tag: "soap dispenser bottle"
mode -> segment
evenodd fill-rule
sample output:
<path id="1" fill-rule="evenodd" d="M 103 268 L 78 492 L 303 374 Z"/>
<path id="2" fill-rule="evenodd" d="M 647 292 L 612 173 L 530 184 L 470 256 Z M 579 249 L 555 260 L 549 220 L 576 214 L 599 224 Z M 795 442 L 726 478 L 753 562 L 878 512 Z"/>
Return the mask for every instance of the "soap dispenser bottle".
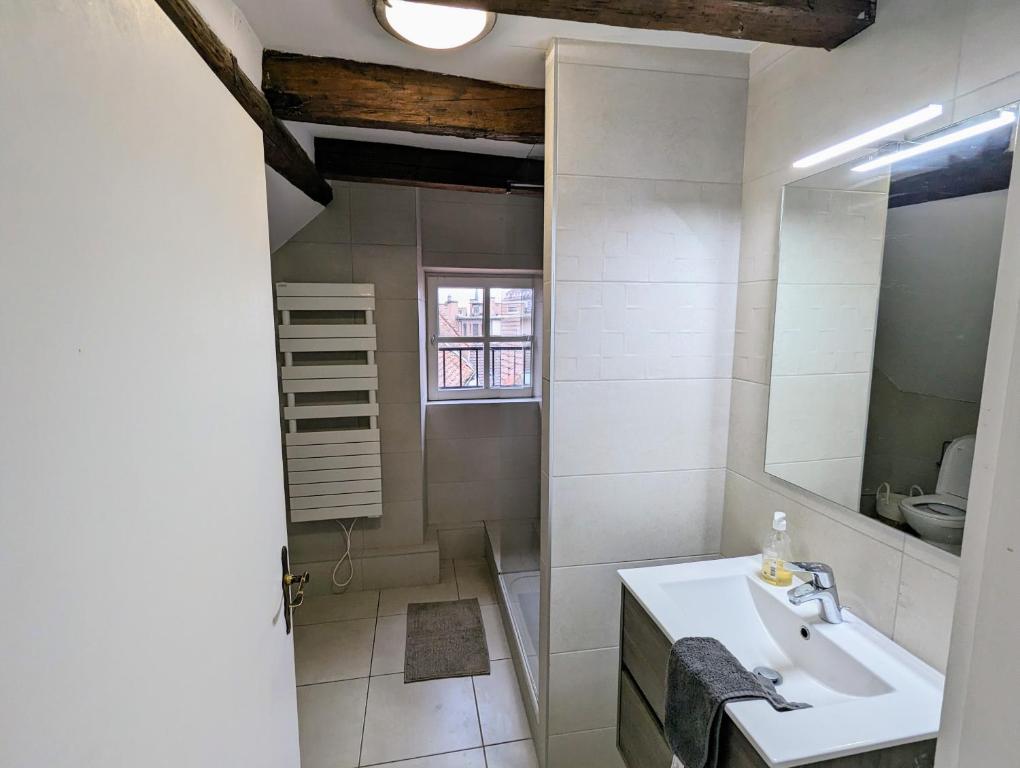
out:
<path id="1" fill-rule="evenodd" d="M 774 514 L 772 529 L 763 544 L 761 578 L 769 583 L 778 586 L 789 586 L 792 582 L 792 574 L 785 565 L 792 560 L 790 537 L 786 533 L 787 526 L 786 513 L 777 510 Z"/>

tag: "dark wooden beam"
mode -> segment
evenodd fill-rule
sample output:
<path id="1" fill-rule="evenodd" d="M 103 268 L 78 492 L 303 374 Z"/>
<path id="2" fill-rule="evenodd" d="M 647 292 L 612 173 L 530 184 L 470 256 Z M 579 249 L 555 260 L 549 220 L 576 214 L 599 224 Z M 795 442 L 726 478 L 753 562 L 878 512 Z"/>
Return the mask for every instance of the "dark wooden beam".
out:
<path id="1" fill-rule="evenodd" d="M 389 129 L 431 134 L 537 143 L 544 141 L 544 90 L 503 84 L 388 65 L 369 64 L 334 58 L 321 58 L 266 50 L 263 59 L 263 89 L 276 116 L 282 119 L 325 124 Z"/>
<path id="2" fill-rule="evenodd" d="M 903 176 L 894 176 L 890 186 L 889 199 L 889 208 L 895 208 L 1009 189 L 1013 162 L 1013 152 L 997 147 L 988 150 L 977 156 L 949 160 L 944 166 L 930 171 Z"/>
<path id="3" fill-rule="evenodd" d="M 789 45 L 833 49 L 875 22 L 877 0 L 417 0 L 421 2 L 485 10 L 505 14 L 594 23 L 622 27 L 682 31 Z"/>
<path id="4" fill-rule="evenodd" d="M 265 162 L 315 201 L 326 206 L 332 199 L 332 190 L 328 183 L 319 175 L 307 154 L 283 123 L 275 117 L 265 97 L 243 72 L 231 51 L 223 44 L 188 0 L 155 0 L 156 4 L 162 9 L 218 78 L 263 132 Z"/>
<path id="5" fill-rule="evenodd" d="M 364 182 L 386 183 L 479 192 L 504 193 L 513 190 L 520 193 L 538 195 L 542 193 L 544 161 L 493 155 L 429 149 L 381 143 L 340 140 L 319 137 L 315 139 L 316 164 L 319 171 L 328 179 Z"/>

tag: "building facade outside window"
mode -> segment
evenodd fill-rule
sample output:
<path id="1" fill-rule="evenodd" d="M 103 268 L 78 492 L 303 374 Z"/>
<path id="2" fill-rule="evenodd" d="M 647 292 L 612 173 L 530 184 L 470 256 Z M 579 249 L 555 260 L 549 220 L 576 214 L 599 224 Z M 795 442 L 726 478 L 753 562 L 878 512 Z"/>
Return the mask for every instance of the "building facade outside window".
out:
<path id="1" fill-rule="evenodd" d="M 427 357 L 430 400 L 497 398 L 529 398 L 535 396 L 534 353 L 536 283 L 530 276 L 501 277 L 482 275 L 429 276 L 427 280 Z"/>

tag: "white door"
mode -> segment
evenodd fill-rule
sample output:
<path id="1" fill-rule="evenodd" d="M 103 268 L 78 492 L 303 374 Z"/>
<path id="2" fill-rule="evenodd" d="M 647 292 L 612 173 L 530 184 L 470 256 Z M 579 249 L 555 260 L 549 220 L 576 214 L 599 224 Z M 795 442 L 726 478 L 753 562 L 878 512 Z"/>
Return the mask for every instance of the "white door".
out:
<path id="1" fill-rule="evenodd" d="M 261 134 L 151 0 L 4 0 L 0 5 L 0 456 L 0 570 L 5 586 L 0 632 L 0 765 L 209 768 L 299 765 L 292 643 L 282 624 L 280 552 L 285 532 Z"/>

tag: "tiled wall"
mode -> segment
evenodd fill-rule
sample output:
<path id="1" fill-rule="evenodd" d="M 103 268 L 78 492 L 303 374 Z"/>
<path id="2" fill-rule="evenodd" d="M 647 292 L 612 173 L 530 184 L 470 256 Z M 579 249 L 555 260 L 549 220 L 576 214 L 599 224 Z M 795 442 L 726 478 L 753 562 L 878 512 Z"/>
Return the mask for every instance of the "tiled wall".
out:
<path id="1" fill-rule="evenodd" d="M 945 667 L 958 571 L 958 560 L 862 516 L 853 514 L 764 474 L 764 444 L 772 338 L 768 320 L 773 312 L 778 261 L 779 207 L 783 185 L 806 175 L 790 168 L 796 158 L 932 102 L 947 104 L 945 124 L 1020 99 L 1020 52 L 1010 31 L 1020 27 L 1020 5 L 1010 0 L 883 0 L 877 24 L 833 52 L 761 46 L 752 54 L 744 177 L 739 299 L 722 552 L 729 556 L 756 552 L 773 510 L 785 509 L 791 516 L 791 533 L 800 556 L 826 560 L 835 566 L 844 600 L 884 632 L 937 667 Z"/>
<path id="2" fill-rule="evenodd" d="M 850 508 L 857 508 L 865 442 L 865 432 L 888 199 L 886 175 L 876 192 L 789 186 L 785 191 L 780 249 L 782 258 L 775 319 L 776 337 L 772 370 L 766 466 L 769 472 Z"/>
<path id="3" fill-rule="evenodd" d="M 360 520 L 353 535 L 354 553 L 387 554 L 381 559 L 357 557 L 354 588 L 419 582 L 428 571 L 429 555 L 421 551 L 427 524 L 451 529 L 439 542 L 450 541 L 451 552 L 482 552 L 481 529 L 458 535 L 457 528 L 499 516 L 538 517 L 538 466 L 539 436 L 537 404 L 445 404 L 427 415 L 432 457 L 423 440 L 419 314 L 424 312 L 419 291 L 419 256 L 428 267 L 541 269 L 542 201 L 536 198 L 335 182 L 333 203 L 273 254 L 273 281 L 372 282 L 376 285 L 378 339 L 379 391 L 384 507 L 380 520 Z M 292 562 L 313 572 L 310 592 L 332 591 L 330 572 L 343 547 L 343 535 L 334 521 L 289 525 Z M 424 468 L 430 466 L 427 496 Z M 426 497 L 433 513 L 425 515 Z"/>
<path id="4" fill-rule="evenodd" d="M 438 530 L 442 556 L 482 556 L 484 535 L 480 523 L 485 520 L 538 517 L 540 430 L 539 402 L 487 403 L 443 403 L 428 405 L 426 417 L 426 476 L 429 524 Z M 476 194 L 433 190 L 421 190 L 423 264 L 430 269 L 493 269 L 542 270 L 542 200 L 538 197 Z"/>
<path id="5" fill-rule="evenodd" d="M 541 705 L 549 768 L 620 766 L 615 740 L 619 615 L 619 569 L 718 553 L 725 472 L 739 244 L 740 180 L 748 64 L 744 55 L 557 41 L 547 61 L 548 119 L 545 302 L 548 316 L 543 418 L 543 605 Z"/>
<path id="6" fill-rule="evenodd" d="M 273 281 L 338 282 L 370 282 L 376 285 L 380 416 L 384 510 L 381 519 L 359 521 L 353 538 L 355 551 L 422 545 L 425 525 L 419 358 L 418 236 L 416 190 L 405 187 L 334 182 L 334 199 L 328 207 L 272 255 Z M 330 590 L 330 571 L 343 546 L 343 535 L 334 520 L 311 523 L 289 524 L 289 537 L 292 561 L 312 571 L 311 591 Z M 365 560 L 357 559 L 354 589 L 362 585 Z M 373 573 L 368 581 L 377 586 L 378 580 Z"/>

